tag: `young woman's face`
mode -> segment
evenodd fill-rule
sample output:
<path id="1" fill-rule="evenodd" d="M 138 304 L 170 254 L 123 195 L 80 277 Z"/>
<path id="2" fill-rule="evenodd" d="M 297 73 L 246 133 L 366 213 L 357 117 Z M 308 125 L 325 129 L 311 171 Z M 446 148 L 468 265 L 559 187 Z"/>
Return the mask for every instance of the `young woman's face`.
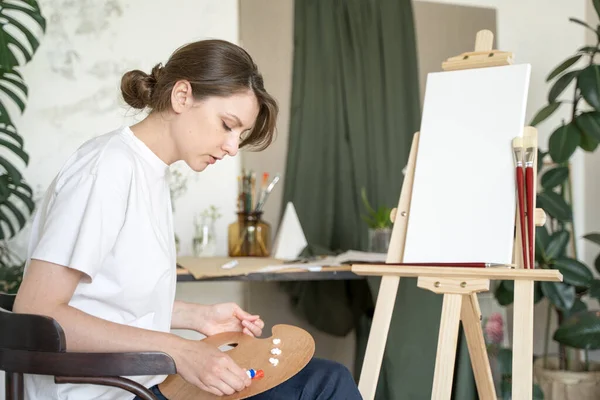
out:
<path id="1" fill-rule="evenodd" d="M 172 100 L 173 108 L 178 114 L 174 121 L 173 130 L 176 148 L 179 153 L 179 159 L 184 160 L 191 169 L 198 172 L 202 171 L 209 165 L 213 164 L 228 155 L 233 156 L 237 155 L 240 138 L 246 136 L 254 125 L 259 111 L 259 105 L 253 91 L 249 90 L 226 97 L 210 97 L 200 101 L 194 100 L 191 95 L 185 95 L 183 104 L 176 98 Z"/>

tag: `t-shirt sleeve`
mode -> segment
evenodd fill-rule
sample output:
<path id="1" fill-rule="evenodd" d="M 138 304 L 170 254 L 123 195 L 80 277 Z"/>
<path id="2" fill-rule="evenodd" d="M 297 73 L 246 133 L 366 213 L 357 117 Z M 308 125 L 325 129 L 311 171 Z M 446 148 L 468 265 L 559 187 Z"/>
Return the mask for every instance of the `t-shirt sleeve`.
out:
<path id="1" fill-rule="evenodd" d="M 43 223 L 40 227 L 39 240 L 32 253 L 31 258 L 66 266 L 82 272 L 87 276 L 85 280 L 91 282 L 102 266 L 103 262 L 114 246 L 126 216 L 128 199 L 131 185 L 133 164 L 128 155 L 117 152 L 113 154 L 104 154 L 93 168 L 86 168 L 75 173 L 56 188 L 54 198 L 48 206 Z"/>

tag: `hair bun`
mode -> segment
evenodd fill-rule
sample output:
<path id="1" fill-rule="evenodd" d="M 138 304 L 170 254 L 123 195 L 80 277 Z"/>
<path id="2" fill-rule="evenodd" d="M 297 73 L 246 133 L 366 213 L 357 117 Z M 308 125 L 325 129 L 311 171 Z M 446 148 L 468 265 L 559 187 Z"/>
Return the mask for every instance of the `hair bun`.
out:
<path id="1" fill-rule="evenodd" d="M 161 63 L 157 64 L 152 68 L 150 76 L 155 82 L 158 82 L 163 73 L 164 68 L 163 67 Z"/>
<path id="2" fill-rule="evenodd" d="M 143 109 L 150 105 L 152 97 L 152 93 L 157 81 L 155 77 L 140 70 L 133 70 L 124 74 L 121 80 L 121 89 L 123 98 L 127 104 L 136 109 Z M 154 68 L 152 72 L 154 73 Z"/>

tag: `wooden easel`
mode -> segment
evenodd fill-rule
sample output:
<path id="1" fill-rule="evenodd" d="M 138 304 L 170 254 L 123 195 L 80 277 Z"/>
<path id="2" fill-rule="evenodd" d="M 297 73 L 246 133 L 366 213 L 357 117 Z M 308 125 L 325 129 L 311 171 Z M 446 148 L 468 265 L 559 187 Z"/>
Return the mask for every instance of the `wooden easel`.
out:
<path id="1" fill-rule="evenodd" d="M 513 256 L 517 268 L 469 268 L 394 266 L 387 264 L 402 263 L 419 140 L 419 131 L 414 136 L 406 172 L 397 209 L 392 212 L 391 218 L 394 223 L 386 264 L 353 265 L 351 270 L 359 275 L 382 276 L 371 329 L 359 384 L 359 389 L 364 399 L 369 400 L 374 398 L 400 277 L 418 277 L 417 286 L 444 295 L 439 333 L 432 392 L 432 400 L 450 399 L 451 394 L 459 324 L 462 321 L 479 397 L 483 400 L 497 400 L 482 330 L 480 322 L 482 318 L 476 293 L 489 290 L 490 280 L 514 280 L 514 318 L 513 322 L 512 399 L 530 400 L 532 396 L 532 378 L 534 281 L 562 281 L 562 276 L 558 270 L 536 269 L 523 269 L 519 223 L 516 217 L 516 234 Z M 512 53 L 492 51 L 493 35 L 490 31 L 480 31 L 477 35 L 475 51 L 448 59 L 442 66 L 444 70 L 452 70 L 507 65 L 512 63 Z M 543 210 L 535 209 L 535 226 L 544 225 L 545 217 Z M 537 132 L 534 128 L 526 127 L 523 135 L 533 135 L 537 141 Z M 534 163 L 534 182 L 536 178 L 537 159 Z"/>

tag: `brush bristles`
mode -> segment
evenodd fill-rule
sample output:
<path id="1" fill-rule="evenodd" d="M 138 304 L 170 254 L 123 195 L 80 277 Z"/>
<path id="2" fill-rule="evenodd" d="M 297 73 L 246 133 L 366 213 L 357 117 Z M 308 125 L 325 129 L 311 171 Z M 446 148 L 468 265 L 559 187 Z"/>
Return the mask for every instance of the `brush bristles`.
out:
<path id="1" fill-rule="evenodd" d="M 535 148 L 536 146 L 536 142 L 534 137 L 529 136 L 525 136 L 524 138 L 523 136 L 523 147 L 526 148 Z"/>
<path id="2" fill-rule="evenodd" d="M 512 141 L 512 145 L 513 149 L 520 148 L 524 147 L 523 146 L 523 138 L 521 137 L 514 137 Z"/>

